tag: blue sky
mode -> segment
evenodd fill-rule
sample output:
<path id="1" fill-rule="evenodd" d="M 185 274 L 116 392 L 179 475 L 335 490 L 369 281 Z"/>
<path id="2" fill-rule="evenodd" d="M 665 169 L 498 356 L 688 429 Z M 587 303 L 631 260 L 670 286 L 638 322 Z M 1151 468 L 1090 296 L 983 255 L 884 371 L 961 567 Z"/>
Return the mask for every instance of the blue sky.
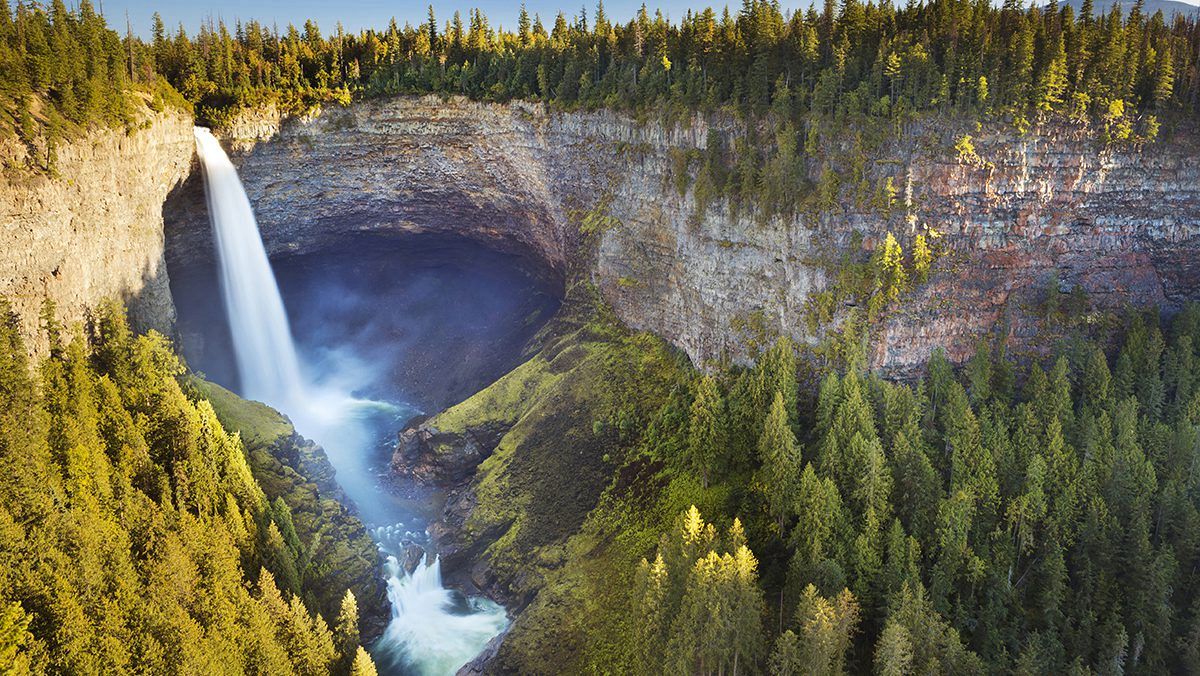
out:
<path id="1" fill-rule="evenodd" d="M 289 22 L 299 25 L 307 18 L 316 18 L 323 32 L 329 34 L 339 20 L 350 32 L 371 27 L 384 28 L 393 15 L 401 25 L 406 21 L 416 24 L 426 20 L 428 1 L 343 0 L 339 1 L 315 0 L 92 0 L 97 5 L 101 4 L 111 26 L 123 31 L 126 10 L 136 34 L 148 35 L 152 14 L 157 10 L 170 28 L 182 21 L 190 34 L 206 17 L 224 18 L 231 26 L 235 19 L 253 18 L 268 24 L 276 21 L 281 29 Z M 432 3 L 440 25 L 457 10 L 464 12 L 473 6 L 482 9 L 493 25 L 501 24 L 507 28 L 515 27 L 521 0 L 464 0 L 460 2 L 436 0 Z M 548 29 L 560 9 L 569 16 L 577 14 L 581 5 L 568 0 L 525 0 L 530 14 L 539 13 Z M 604 9 L 610 17 L 624 21 L 632 16 L 642 4 L 642 0 L 606 0 Z M 707 5 L 685 0 L 664 0 L 658 3 L 645 2 L 652 12 L 657 6 L 674 18 L 681 17 L 687 9 Z M 595 9 L 595 0 L 586 0 L 589 20 Z M 797 3 L 784 3 L 790 7 L 801 6 Z M 740 0 L 730 6 L 740 8 Z"/>
<path id="2" fill-rule="evenodd" d="M 415 24 L 425 21 L 427 2 L 368 0 L 92 0 L 102 7 L 111 25 L 118 30 L 123 30 L 127 11 L 135 33 L 145 36 L 149 35 L 152 13 L 159 11 L 170 28 L 181 22 L 192 34 L 206 17 L 223 18 L 231 27 L 236 19 L 256 19 L 269 25 L 274 22 L 282 28 L 289 22 L 300 24 L 307 18 L 315 18 L 325 34 L 329 34 L 339 19 L 349 32 L 371 27 L 383 28 L 393 15 L 402 25 L 406 20 Z M 460 2 L 440 0 L 433 3 L 440 24 L 457 10 L 480 7 L 493 23 L 514 28 L 521 0 L 464 0 Z M 560 9 L 570 16 L 578 13 L 581 5 L 570 0 L 525 0 L 530 13 L 540 13 L 548 28 Z M 660 8 L 674 19 L 681 17 L 688 8 L 705 7 L 706 1 L 663 0 L 659 2 L 645 2 L 650 9 Z M 631 17 L 642 4 L 642 0 L 608 0 L 604 5 L 610 17 L 623 21 Z M 784 9 L 808 8 L 810 0 L 783 0 Z M 594 13 L 595 0 L 586 0 L 589 17 Z M 723 7 L 725 1 L 710 1 L 713 7 Z M 741 6 L 741 0 L 729 3 L 733 9 Z M 1096 6 L 1106 5 L 1112 0 L 1101 0 Z M 1184 0 L 1192 4 L 1200 4 L 1200 0 Z"/>

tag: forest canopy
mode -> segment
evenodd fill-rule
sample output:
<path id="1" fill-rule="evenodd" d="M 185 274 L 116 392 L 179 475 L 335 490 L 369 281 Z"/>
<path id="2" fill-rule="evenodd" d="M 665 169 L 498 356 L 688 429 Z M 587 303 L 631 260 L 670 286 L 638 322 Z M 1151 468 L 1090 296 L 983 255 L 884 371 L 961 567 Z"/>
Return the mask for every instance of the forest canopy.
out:
<path id="1" fill-rule="evenodd" d="M 251 20 L 230 25 L 210 21 L 191 34 L 182 25 L 172 30 L 156 14 L 149 42 L 111 32 L 86 0 L 73 13 L 56 0 L 48 8 L 22 0 L 14 10 L 0 3 L 0 67 L 6 100 L 14 104 L 6 125 L 31 137 L 44 126 L 52 135 L 65 125 L 112 124 L 129 118 L 123 94 L 131 85 L 153 88 L 159 74 L 196 107 L 202 120 L 218 124 L 239 106 L 275 101 L 294 112 L 324 101 L 348 102 L 352 97 L 402 93 L 459 94 L 486 100 L 532 99 L 563 106 L 607 107 L 633 111 L 730 109 L 755 116 L 901 119 L 922 111 L 954 112 L 971 117 L 999 114 L 1021 125 L 1051 114 L 1101 122 L 1127 137 L 1137 115 L 1153 116 L 1200 111 L 1200 30 L 1195 17 L 1146 15 L 1138 4 L 1125 16 L 1117 3 L 1105 10 L 1085 1 L 1078 13 L 1068 5 L 1025 5 L 1015 0 L 996 6 L 985 0 L 937 0 L 898 7 L 889 2 L 826 1 L 822 7 L 784 13 L 777 2 L 747 0 L 736 10 L 695 9 L 674 22 L 644 7 L 622 23 L 609 17 L 602 4 L 573 16 L 531 17 L 523 8 L 516 29 L 494 28 L 480 9 L 439 19 L 430 7 L 428 22 L 348 33 L 339 26 L 327 34 L 313 21 L 279 30 Z"/>
<path id="2" fill-rule="evenodd" d="M 1155 316 L 1130 314 L 1113 355 L 1083 337 L 1065 341 L 1048 361 L 1018 365 L 988 340 L 960 371 L 939 351 L 931 357 L 925 378 L 909 384 L 890 382 L 856 368 L 813 372 L 797 362 L 795 347 L 784 340 L 763 355 L 755 367 L 696 376 L 692 392 L 674 394 L 650 424 L 590 521 L 619 580 L 594 583 L 583 603 L 603 609 L 583 621 L 592 668 L 631 673 L 726 673 L 758 663 L 774 674 L 901 673 L 1193 673 L 1200 669 L 1200 475 L 1195 461 L 1200 440 L 1200 308 L 1189 307 L 1163 328 Z M 797 384 L 797 371 L 817 377 L 815 398 Z M 661 486 L 648 504 L 646 486 Z"/>
<path id="3" fill-rule="evenodd" d="M 28 362 L 16 315 L 0 299 L 0 673 L 347 673 L 359 652 L 357 600 L 346 589 L 334 627 L 311 611 L 311 592 L 300 584 L 297 572 L 302 557 L 289 506 L 281 500 L 269 501 L 253 475 L 239 436 L 225 432 L 209 402 L 188 392 L 182 364 L 161 334 L 132 335 L 120 306 L 105 304 L 88 332 L 61 327 L 50 304 L 42 317 L 51 352 L 35 369 Z"/>

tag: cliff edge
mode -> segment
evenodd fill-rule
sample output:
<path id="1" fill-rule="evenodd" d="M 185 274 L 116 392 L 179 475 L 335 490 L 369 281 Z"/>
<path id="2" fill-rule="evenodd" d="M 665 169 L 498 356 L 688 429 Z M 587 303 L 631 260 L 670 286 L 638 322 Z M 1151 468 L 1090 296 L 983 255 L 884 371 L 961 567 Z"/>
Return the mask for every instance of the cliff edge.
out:
<path id="1" fill-rule="evenodd" d="M 144 123 L 136 130 L 99 129 L 57 148 L 56 176 L 6 166 L 0 186 L 0 295 L 8 298 L 21 320 L 26 344 L 34 355 L 40 355 L 47 345 L 37 325 L 43 299 L 55 301 L 59 317 L 69 323 L 84 320 L 87 311 L 104 298 L 123 299 L 137 328 L 169 332 L 175 316 L 164 259 L 163 205 L 168 195 L 190 172 L 194 147 L 191 117 L 183 112 L 169 108 L 160 113 L 144 112 Z M 24 149 L 10 139 L 3 154 L 6 160 L 19 161 Z"/>

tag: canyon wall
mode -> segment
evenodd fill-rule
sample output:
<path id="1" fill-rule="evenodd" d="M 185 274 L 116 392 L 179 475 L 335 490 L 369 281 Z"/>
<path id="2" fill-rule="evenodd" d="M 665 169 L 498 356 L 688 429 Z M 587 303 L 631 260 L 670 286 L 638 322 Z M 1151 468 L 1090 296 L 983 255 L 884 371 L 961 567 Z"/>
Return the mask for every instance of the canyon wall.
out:
<path id="1" fill-rule="evenodd" d="M 565 270 L 567 222 L 551 184 L 563 177 L 546 175 L 547 164 L 533 154 L 539 144 L 529 141 L 530 125 L 520 123 L 515 109 L 458 102 L 447 107 L 431 99 L 397 99 L 328 110 L 313 118 L 288 120 L 270 140 L 254 143 L 270 125 L 270 115 L 258 123 L 248 120 L 224 136 L 256 214 L 266 248 L 271 256 L 316 250 L 361 234 L 463 234 L 502 251 L 535 256 L 555 272 Z M 168 263 L 188 264 L 192 259 L 213 255 L 201 181 L 195 176 L 167 206 Z"/>
<path id="2" fill-rule="evenodd" d="M 604 112 L 549 113 L 534 104 L 486 104 L 426 97 L 371 101 L 283 123 L 274 135 L 276 115 L 247 121 L 231 146 L 272 255 L 312 249 L 363 232 L 464 234 L 499 248 L 533 255 L 557 275 L 580 274 L 596 283 L 621 318 L 635 328 L 655 331 L 686 351 L 698 365 L 717 357 L 747 358 L 762 334 L 787 333 L 802 341 L 816 341 L 824 329 L 806 322 L 811 298 L 832 283 L 828 273 L 845 252 L 875 245 L 890 231 L 907 247 L 919 231 L 932 234 L 942 254 L 930 283 L 913 291 L 877 326 L 871 362 L 890 373 L 905 374 L 919 367 L 934 346 L 945 346 L 956 361 L 967 357 L 981 334 L 1003 325 L 1014 349 L 1035 348 L 1045 331 L 1035 311 L 1054 273 L 1064 293 L 1080 287 L 1093 310 L 1115 310 L 1128 303 L 1170 308 L 1200 296 L 1200 136 L 1184 129 L 1144 149 L 1106 150 L 1084 129 L 1055 126 L 1020 135 L 1002 126 L 971 129 L 977 158 L 960 158 L 952 147 L 963 131 L 950 123 L 911 129 L 907 141 L 871 151 L 862 176 L 870 186 L 890 177 L 899 192 L 897 206 L 886 210 L 843 189 L 839 207 L 785 218 L 766 218 L 716 201 L 699 217 L 692 189 L 680 193 L 675 181 L 682 152 L 704 148 L 709 128 L 702 118 L 668 126 Z M 182 260 L 211 251 L 201 190 L 194 182 L 168 206 L 169 255 Z M 598 246 L 584 245 L 580 225 L 597 230 Z M 850 157 L 843 147 L 827 156 Z"/>
<path id="3" fill-rule="evenodd" d="M 170 332 L 175 315 L 164 260 L 163 205 L 170 191 L 190 172 L 194 143 L 190 116 L 170 109 L 158 114 L 145 112 L 142 128 L 129 132 L 118 129 L 99 130 L 57 148 L 56 177 L 12 167 L 23 162 L 24 148 L 10 139 L 2 152 L 7 166 L 0 187 L 0 296 L 6 297 L 20 317 L 31 354 L 39 354 L 47 347 L 38 327 L 42 301 L 48 297 L 57 304 L 59 317 L 69 324 L 83 320 L 88 309 L 107 297 L 127 302 L 136 328 Z"/>
<path id="4" fill-rule="evenodd" d="M 869 247 L 891 231 L 907 246 L 916 233 L 936 230 L 944 254 L 930 283 L 914 291 L 878 326 L 872 363 L 895 374 L 914 370 L 937 344 L 962 360 L 981 334 L 1003 324 L 1017 348 L 1035 343 L 1042 328 L 1030 309 L 1039 302 L 1053 271 L 1065 291 L 1080 287 L 1094 309 L 1117 309 L 1127 303 L 1173 307 L 1200 294 L 1200 135 L 1184 130 L 1143 150 L 1103 150 L 1082 130 L 1054 127 L 1022 136 L 988 127 L 973 134 L 978 161 L 961 161 L 952 150 L 955 129 L 915 131 L 921 142 L 899 144 L 872 158 L 865 173 L 868 184 L 890 176 L 901 192 L 899 205 L 888 213 L 869 205 L 767 220 L 717 202 L 700 218 L 691 189 L 681 195 L 674 181 L 679 153 L 704 147 L 708 130 L 704 119 L 666 127 L 610 113 L 550 113 L 530 104 L 496 105 L 426 97 L 372 101 L 283 122 L 273 110 L 238 121 L 231 145 L 272 255 L 313 250 L 361 233 L 463 234 L 500 249 L 532 256 L 560 280 L 574 271 L 593 280 L 627 324 L 663 335 L 700 363 L 722 356 L 746 358 L 754 346 L 753 328 L 815 341 L 821 330 L 805 321 L 813 294 L 829 286 L 829 264 L 862 239 Z M 163 113 L 136 132 L 102 131 L 59 148 L 58 178 L 9 170 L 0 191 L 0 291 L 21 315 L 34 352 L 42 347 L 36 318 L 43 298 L 51 297 L 70 322 L 104 296 L 125 299 L 139 328 L 169 329 L 174 316 L 163 258 L 163 217 L 167 217 L 168 257 L 180 261 L 213 255 L 201 182 L 192 168 L 190 121 L 182 114 Z M 597 246 L 585 246 L 579 226 L 600 223 Z"/>

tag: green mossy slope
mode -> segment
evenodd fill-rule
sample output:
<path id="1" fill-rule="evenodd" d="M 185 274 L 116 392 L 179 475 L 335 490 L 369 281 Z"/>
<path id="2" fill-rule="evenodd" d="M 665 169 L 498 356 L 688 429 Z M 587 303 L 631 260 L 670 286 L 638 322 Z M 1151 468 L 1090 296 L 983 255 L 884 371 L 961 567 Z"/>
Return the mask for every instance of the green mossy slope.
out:
<path id="1" fill-rule="evenodd" d="M 563 673 L 563 667 L 580 662 L 585 599 L 581 584 L 594 570 L 596 579 L 612 579 L 610 564 L 594 522 L 607 522 L 607 518 L 592 515 L 607 487 L 622 481 L 618 469 L 627 465 L 647 426 L 673 392 L 688 391 L 692 370 L 685 357 L 655 336 L 623 329 L 587 289 L 577 287 L 570 292 L 559 316 L 543 331 L 540 348 L 529 360 L 481 392 L 427 421 L 441 432 L 462 432 L 498 424 L 510 426 L 490 456 L 480 465 L 468 490 L 468 514 L 449 514 L 454 529 L 452 548 L 487 571 L 474 576 L 521 610 L 491 669 L 528 673 Z M 555 645 L 555 655 L 543 655 L 538 646 Z"/>

